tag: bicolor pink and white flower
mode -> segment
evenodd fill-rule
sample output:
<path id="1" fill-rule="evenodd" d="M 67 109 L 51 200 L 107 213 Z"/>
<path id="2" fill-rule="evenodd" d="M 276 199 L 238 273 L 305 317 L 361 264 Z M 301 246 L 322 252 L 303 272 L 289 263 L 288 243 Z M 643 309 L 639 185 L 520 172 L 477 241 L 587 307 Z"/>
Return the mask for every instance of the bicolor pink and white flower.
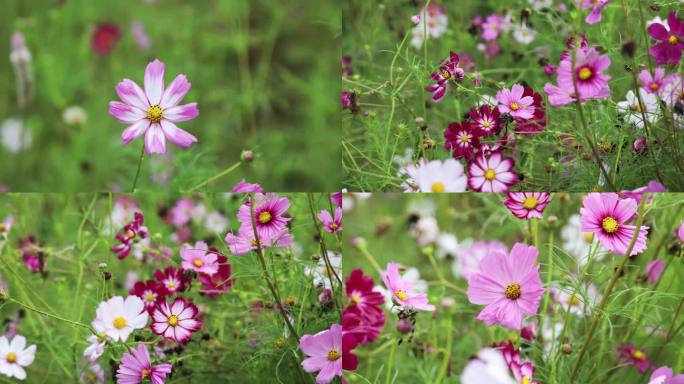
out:
<path id="1" fill-rule="evenodd" d="M 666 366 L 661 366 L 653 371 L 650 377 L 648 384 L 680 384 L 684 383 L 684 374 L 674 375 L 673 371 L 670 367 Z"/>
<path id="2" fill-rule="evenodd" d="M 616 193 L 591 193 L 585 197 L 580 213 L 583 232 L 592 232 L 596 234 L 604 247 L 613 252 L 624 256 L 637 229 L 635 226 L 627 224 L 636 218 L 637 202 L 632 199 L 620 199 Z M 646 249 L 646 237 L 649 227 L 642 226 L 638 230 L 637 238 L 629 256 L 640 253 Z"/>
<path id="3" fill-rule="evenodd" d="M 188 278 L 184 277 L 184 272 L 183 268 L 176 268 L 172 266 L 167 266 L 164 270 L 158 269 L 155 271 L 154 275 L 158 282 L 162 284 L 167 291 L 172 294 L 173 293 L 182 292 L 186 290 L 189 284 Z"/>
<path id="4" fill-rule="evenodd" d="M 125 342 L 134 330 L 143 328 L 147 325 L 148 316 L 143 302 L 138 296 L 129 296 L 125 299 L 120 296 L 115 296 L 108 300 L 100 303 L 96 311 L 96 318 L 92 323 L 93 328 L 102 330 L 102 332 L 115 341 Z"/>
<path id="5" fill-rule="evenodd" d="M 300 338 L 300 348 L 304 354 L 308 357 L 302 362 L 302 366 L 306 372 L 318 372 L 316 379 L 316 384 L 327 384 L 333 381 L 335 377 L 342 376 L 342 326 L 338 324 L 333 324 L 329 330 L 322 331 L 313 335 L 305 335 Z"/>
<path id="6" fill-rule="evenodd" d="M 487 104 L 483 104 L 479 108 L 472 108 L 469 114 L 473 121 L 472 125 L 480 136 L 487 137 L 496 134 L 501 130 L 502 126 L 499 122 L 500 112 L 498 107 L 491 107 Z"/>
<path id="7" fill-rule="evenodd" d="M 321 210 L 318 215 L 318 219 L 323 223 L 323 229 L 327 232 L 332 233 L 336 233 L 342 231 L 342 207 L 336 207 L 333 217 L 328 210 Z"/>
<path id="8" fill-rule="evenodd" d="M 546 192 L 509 192 L 503 201 L 507 208 L 517 217 L 523 219 L 543 219 L 543 211 L 548 204 L 550 199 L 550 193 Z"/>
<path id="9" fill-rule="evenodd" d="M 112 101 L 109 105 L 109 113 L 120 123 L 128 125 L 122 135 L 123 143 L 127 144 L 145 134 L 145 148 L 148 154 L 157 153 L 162 154 L 166 152 L 166 139 L 179 147 L 186 148 L 197 142 L 197 138 L 174 124 L 196 118 L 199 114 L 197 103 L 179 105 L 180 101 L 184 98 L 191 86 L 183 74 L 177 76 L 167 88 L 164 87 L 164 77 L 165 65 L 157 59 L 147 65 L 144 77 L 144 91 L 133 80 L 125 79 L 116 86 L 116 91 L 122 101 Z"/>
<path id="10" fill-rule="evenodd" d="M 198 331 L 201 327 L 202 323 L 196 319 L 198 312 L 197 306 L 181 297 L 177 297 L 171 305 L 165 300 L 155 307 L 151 315 L 152 317 L 151 329 L 156 335 L 161 335 L 167 339 L 184 344 L 189 341 L 193 333 Z"/>
<path id="11" fill-rule="evenodd" d="M 486 192 L 507 192 L 511 186 L 515 185 L 519 179 L 518 175 L 513 170 L 515 164 L 514 160 L 509 158 L 505 158 L 500 151 L 495 151 L 488 155 L 483 150 L 468 164 L 468 185 L 473 191 Z"/>
<path id="12" fill-rule="evenodd" d="M 486 256 L 480 264 L 480 271 L 473 274 L 468 280 L 467 296 L 470 302 L 476 304 L 482 304 L 487 306 L 478 314 L 477 319 L 483 321 L 488 325 L 499 324 L 510 329 L 521 329 L 523 315 L 532 315 L 536 313 L 539 306 L 544 289 L 539 274 L 539 266 L 536 262 L 538 254 L 537 248 L 520 243 L 516 243 L 511 250 L 510 254 L 503 252 L 494 252 Z"/>
<path id="13" fill-rule="evenodd" d="M 172 371 L 172 364 L 167 363 L 154 366 L 151 364 L 149 352 L 146 344 L 142 343 L 130 351 L 123 354 L 116 376 L 117 378 L 117 384 L 139 384 L 146 380 L 150 380 L 152 384 L 164 384 L 166 376 Z"/>
<path id="14" fill-rule="evenodd" d="M 217 254 L 209 250 L 208 245 L 202 241 L 197 241 L 194 247 L 186 244 L 180 250 L 180 254 L 183 261 L 182 262 L 181 267 L 187 270 L 193 270 L 199 273 L 204 273 L 210 275 L 212 275 L 218 271 Z"/>
<path id="15" fill-rule="evenodd" d="M 383 282 L 392 294 L 393 300 L 395 304 L 403 308 L 416 310 L 431 311 L 435 311 L 435 306 L 428 303 L 428 297 L 426 293 L 417 293 L 413 284 L 403 279 L 399 273 L 399 269 L 397 263 L 391 262 L 387 264 L 387 270 L 381 273 L 381 278 Z"/>
<path id="16" fill-rule="evenodd" d="M 157 304 L 164 300 L 164 299 L 169 293 L 164 285 L 154 280 L 147 280 L 146 282 L 140 281 L 136 282 L 130 291 L 129 294 L 137 296 L 143 301 L 145 308 L 150 314 Z"/>
<path id="17" fill-rule="evenodd" d="M 27 376 L 26 372 L 24 368 L 30 366 L 34 361 L 36 350 L 36 345 L 32 345 L 26 348 L 26 338 L 20 335 L 16 335 L 10 340 L 5 336 L 0 336 L 0 373 L 11 378 L 13 377 L 19 380 L 24 380 Z"/>
<path id="18" fill-rule="evenodd" d="M 499 103 L 498 109 L 501 113 L 508 114 L 514 118 L 529 119 L 533 118 L 535 109 L 533 105 L 534 101 L 533 97 L 529 96 L 522 96 L 526 88 L 519 84 L 514 84 L 510 90 L 504 89 L 498 91 L 496 97 Z"/>

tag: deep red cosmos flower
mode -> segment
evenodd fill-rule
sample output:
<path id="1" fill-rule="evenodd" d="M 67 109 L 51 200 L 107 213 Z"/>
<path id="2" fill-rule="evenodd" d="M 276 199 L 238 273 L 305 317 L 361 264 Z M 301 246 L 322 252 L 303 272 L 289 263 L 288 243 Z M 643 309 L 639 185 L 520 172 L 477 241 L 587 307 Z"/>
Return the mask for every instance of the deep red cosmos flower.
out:
<path id="1" fill-rule="evenodd" d="M 157 269 L 154 274 L 156 279 L 171 293 L 182 292 L 188 288 L 189 284 L 189 279 L 185 276 L 184 269 L 180 268 L 176 269 L 175 267 L 171 266 L 167 266 L 165 270 Z"/>
<path id="2" fill-rule="evenodd" d="M 352 271 L 345 283 L 346 296 L 350 301 L 349 308 L 355 308 L 363 315 L 375 318 L 381 316 L 383 311 L 380 307 L 384 302 L 384 298 L 382 293 L 373 290 L 374 283 L 372 278 L 364 275 L 361 268 Z"/>
<path id="3" fill-rule="evenodd" d="M 475 150 L 480 147 L 479 135 L 470 122 L 462 122 L 461 124 L 452 122 L 444 132 L 445 142 L 444 147 L 448 150 L 452 152 L 454 158 L 464 158 L 468 160 L 472 159 L 475 153 Z"/>
<path id="4" fill-rule="evenodd" d="M 485 137 L 497 134 L 503 128 L 499 122 L 500 110 L 496 107 L 491 107 L 487 104 L 483 104 L 479 108 L 472 108 L 469 114 L 473 121 L 472 125 L 479 136 Z"/>
<path id="5" fill-rule="evenodd" d="M 120 30 L 115 24 L 109 23 L 102 23 L 97 25 L 91 39 L 91 46 L 96 53 L 100 55 L 108 55 L 120 38 L 121 35 Z"/>
<path id="6" fill-rule="evenodd" d="M 155 306 L 159 304 L 169 293 L 169 292 L 164 285 L 154 280 L 148 280 L 144 282 L 138 280 L 130 291 L 130 294 L 141 298 L 147 311 L 151 314 Z"/>

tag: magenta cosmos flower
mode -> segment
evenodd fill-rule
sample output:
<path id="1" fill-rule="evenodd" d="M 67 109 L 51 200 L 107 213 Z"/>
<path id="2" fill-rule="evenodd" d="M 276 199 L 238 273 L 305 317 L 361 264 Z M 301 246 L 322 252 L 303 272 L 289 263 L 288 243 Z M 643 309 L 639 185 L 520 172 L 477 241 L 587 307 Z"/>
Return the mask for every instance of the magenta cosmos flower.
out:
<path id="1" fill-rule="evenodd" d="M 458 81 L 463 79 L 464 75 L 464 71 L 463 68 L 459 67 L 459 57 L 455 52 L 450 52 L 450 57 L 442 62 L 438 72 L 432 72 L 431 77 L 435 84 L 431 85 L 426 88 L 426 91 L 432 93 L 432 99 L 436 102 L 438 102 L 445 96 L 450 80 Z"/>
<path id="2" fill-rule="evenodd" d="M 646 372 L 650 366 L 650 362 L 648 358 L 644 349 L 638 349 L 631 344 L 620 344 L 616 350 L 621 355 L 619 359 L 621 363 L 625 362 L 630 365 L 634 365 L 642 373 Z"/>
<path id="3" fill-rule="evenodd" d="M 661 259 L 654 259 L 645 266 L 645 270 L 647 277 L 647 282 L 650 284 L 655 284 L 659 279 L 664 270 L 665 266 L 665 262 Z"/>
<path id="4" fill-rule="evenodd" d="M 152 313 L 152 320 L 151 329 L 155 334 L 164 336 L 167 339 L 183 344 L 189 341 L 193 333 L 199 330 L 202 324 L 196 317 L 198 313 L 198 309 L 195 305 L 181 297 L 177 297 L 170 306 L 166 300 L 165 300 L 155 307 Z"/>
<path id="5" fill-rule="evenodd" d="M 390 262 L 387 266 L 387 270 L 381 273 L 381 278 L 386 287 L 389 289 L 392 294 L 394 302 L 401 307 L 418 310 L 431 311 L 435 311 L 435 306 L 428 303 L 428 298 L 426 293 L 416 293 L 414 290 L 413 284 L 405 280 L 400 276 L 398 267 L 396 263 Z"/>
<path id="6" fill-rule="evenodd" d="M 510 329 L 521 329 L 523 315 L 532 315 L 536 313 L 539 306 L 544 289 L 539 274 L 539 265 L 535 263 L 539 252 L 534 246 L 530 246 L 520 243 L 516 243 L 511 250 L 510 254 L 500 251 L 495 251 L 487 255 L 480 264 L 480 271 L 472 274 L 468 280 L 467 296 L 470 302 L 476 304 L 483 304 L 487 306 L 478 314 L 477 319 L 483 321 L 488 325 L 499 324 Z"/>
<path id="7" fill-rule="evenodd" d="M 479 107 L 479 110 L 473 107 L 470 112 L 470 117 L 473 121 L 472 125 L 480 136 L 486 137 L 496 134 L 502 128 L 499 122 L 500 110 L 496 107 L 491 108 L 488 104 L 484 104 Z"/>
<path id="8" fill-rule="evenodd" d="M 475 151 L 480 147 L 479 135 L 474 129 L 472 124 L 468 122 L 457 123 L 453 121 L 444 132 L 445 142 L 445 149 L 451 151 L 454 158 L 463 158 L 469 161 L 475 155 Z"/>
<path id="9" fill-rule="evenodd" d="M 342 326 L 338 324 L 333 324 L 329 330 L 322 331 L 314 335 L 304 335 L 300 341 L 300 349 L 309 357 L 302 362 L 302 366 L 306 372 L 318 372 L 316 379 L 316 384 L 326 384 L 331 382 L 336 376 L 342 376 Z"/>
<path id="10" fill-rule="evenodd" d="M 648 28 L 648 32 L 651 38 L 660 42 L 649 48 L 649 54 L 655 58 L 658 65 L 669 63 L 671 66 L 676 66 L 681 58 L 682 52 L 684 49 L 684 21 L 680 20 L 675 12 L 670 12 L 668 19 L 668 23 L 669 29 L 661 23 L 652 23 Z"/>
<path id="11" fill-rule="evenodd" d="M 352 308 L 367 317 L 371 317 L 375 318 L 384 316 L 383 310 L 379 307 L 384 303 L 384 298 L 383 294 L 374 290 L 374 282 L 372 278 L 364 275 L 362 269 L 359 268 L 352 271 L 345 282 L 345 289 L 346 295 L 350 302 L 349 308 Z"/>
<path id="12" fill-rule="evenodd" d="M 684 242 L 684 221 L 683 219 L 677 231 L 677 235 L 680 241 L 683 242 Z"/>
<path id="13" fill-rule="evenodd" d="M 609 0 L 575 0 L 575 3 L 583 9 L 592 8 L 589 14 L 584 21 L 588 24 L 594 24 L 601 21 L 601 13 L 603 8 L 608 4 Z"/>
<path id="14" fill-rule="evenodd" d="M 507 192 L 509 188 L 517 183 L 518 179 L 518 175 L 512 171 L 515 164 L 513 160 L 509 158 L 504 158 L 500 151 L 495 151 L 488 156 L 483 152 L 475 156 L 474 160 L 469 163 L 468 168 L 469 177 L 468 181 L 468 185 L 473 191 L 486 192 Z"/>
<path id="15" fill-rule="evenodd" d="M 500 104 L 498 108 L 501 113 L 506 113 L 515 118 L 530 119 L 534 117 L 534 105 L 533 107 L 534 99 L 530 96 L 523 96 L 525 89 L 521 84 L 514 84 L 511 89 L 512 90 L 504 89 L 498 91 L 496 96 L 497 100 Z"/>
<path id="16" fill-rule="evenodd" d="M 501 32 L 504 28 L 506 24 L 505 20 L 499 16 L 495 14 L 490 14 L 486 19 L 481 25 L 483 31 L 481 35 L 482 39 L 486 41 L 496 40 L 499 36 Z"/>
<path id="17" fill-rule="evenodd" d="M 330 233 L 334 233 L 342 231 L 342 207 L 337 207 L 334 213 L 334 217 L 326 210 L 321 210 L 318 215 L 319 220 L 322 222 L 324 230 Z"/>
<path id="18" fill-rule="evenodd" d="M 164 64 L 157 59 L 147 65 L 144 77 L 144 91 L 133 80 L 125 79 L 116 86 L 116 91 L 123 102 L 111 101 L 109 107 L 109 113 L 122 124 L 129 125 L 122 135 L 123 143 L 127 144 L 144 134 L 145 138 L 145 148 L 148 154 L 155 153 L 166 153 L 166 139 L 179 147 L 186 148 L 197 142 L 197 138 L 176 126 L 175 123 L 193 119 L 199 115 L 197 103 L 179 105 L 180 101 L 184 98 L 191 86 L 183 74 L 178 75 L 165 90 L 164 85 Z"/>
<path id="19" fill-rule="evenodd" d="M 255 238 L 253 228 L 242 225 L 237 235 L 229 232 L 225 235 L 225 240 L 231 252 L 237 256 L 241 256 L 257 249 L 271 247 L 287 247 L 292 244 L 292 239 L 286 227 L 283 228 L 279 234 L 271 238 L 261 238 L 257 241 Z"/>
<path id="20" fill-rule="evenodd" d="M 542 213 L 549 202 L 550 198 L 550 194 L 547 192 L 509 192 L 507 196 L 503 199 L 506 206 L 516 217 L 524 219 L 542 219 L 543 217 Z"/>
<path id="21" fill-rule="evenodd" d="M 254 219 L 259 239 L 262 243 L 268 243 L 277 238 L 281 235 L 287 223 L 291 218 L 285 217 L 284 214 L 289 208 L 290 204 L 288 198 L 265 194 L 256 194 L 254 201 Z M 252 229 L 252 223 L 251 208 L 249 204 L 244 204 L 238 209 L 237 218 L 241 223 L 241 227 Z"/>
<path id="22" fill-rule="evenodd" d="M 638 77 L 643 85 L 642 89 L 646 92 L 659 95 L 662 91 L 665 86 L 670 83 L 673 78 L 672 76 L 665 77 L 665 68 L 661 67 L 657 67 L 655 70 L 655 77 L 647 70 L 643 70 L 639 73 Z"/>
<path id="23" fill-rule="evenodd" d="M 199 273 L 204 273 L 210 275 L 212 275 L 218 271 L 217 253 L 209 251 L 207 244 L 201 241 L 197 241 L 195 246 L 185 245 L 180 249 L 180 255 L 183 260 L 181 265 L 185 269 L 190 270 L 194 270 Z"/>
<path id="24" fill-rule="evenodd" d="M 667 366 L 663 366 L 654 370 L 649 380 L 648 384 L 684 384 L 684 374 L 681 374 L 674 376 L 673 370 Z"/>
<path id="25" fill-rule="evenodd" d="M 620 199 L 616 193 L 590 193 L 584 200 L 580 213 L 581 217 L 581 231 L 586 232 L 592 232 L 596 234 L 604 247 L 617 254 L 625 255 L 636 230 L 635 226 L 625 224 L 636 218 L 637 202 L 632 199 Z M 641 225 L 636 242 L 629 256 L 640 253 L 646 249 L 646 236 L 649 228 Z"/>
<path id="26" fill-rule="evenodd" d="M 592 47 L 582 44 L 576 52 L 576 61 L 573 69 L 572 54 L 563 54 L 559 65 L 557 76 L 557 86 L 549 83 L 545 83 L 544 90 L 549 95 L 549 103 L 553 106 L 562 106 L 576 101 L 577 97 L 573 81 L 577 81 L 577 90 L 579 94 L 579 99 L 583 101 L 590 99 L 600 99 L 610 97 L 610 89 L 608 83 L 611 77 L 602 73 L 605 70 L 610 66 L 611 62 L 610 58 L 606 55 L 600 55 L 598 51 Z"/>
<path id="27" fill-rule="evenodd" d="M 163 384 L 167 375 L 172 371 L 172 364 L 163 364 L 152 366 L 148 350 L 146 344 L 140 344 L 129 352 L 124 353 L 122 357 L 121 362 L 116 375 L 118 384 L 136 384 L 141 383 L 145 380 L 149 379 L 152 384 Z"/>

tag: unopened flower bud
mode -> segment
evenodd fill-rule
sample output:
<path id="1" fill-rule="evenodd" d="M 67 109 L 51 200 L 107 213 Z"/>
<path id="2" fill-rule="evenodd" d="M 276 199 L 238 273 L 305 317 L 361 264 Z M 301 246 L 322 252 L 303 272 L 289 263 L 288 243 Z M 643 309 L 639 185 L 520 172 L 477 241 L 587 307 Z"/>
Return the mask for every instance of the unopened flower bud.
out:
<path id="1" fill-rule="evenodd" d="M 404 334 L 410 333 L 413 329 L 413 325 L 409 321 L 405 319 L 400 319 L 396 326 L 397 331 Z"/>
<path id="2" fill-rule="evenodd" d="M 563 344 L 561 348 L 563 353 L 565 354 L 569 354 L 572 353 L 572 348 L 570 344 L 566 343 L 564 344 Z"/>
<path id="3" fill-rule="evenodd" d="M 246 162 L 248 163 L 253 161 L 254 159 L 254 152 L 251 150 L 243 150 L 240 157 L 242 161 Z"/>

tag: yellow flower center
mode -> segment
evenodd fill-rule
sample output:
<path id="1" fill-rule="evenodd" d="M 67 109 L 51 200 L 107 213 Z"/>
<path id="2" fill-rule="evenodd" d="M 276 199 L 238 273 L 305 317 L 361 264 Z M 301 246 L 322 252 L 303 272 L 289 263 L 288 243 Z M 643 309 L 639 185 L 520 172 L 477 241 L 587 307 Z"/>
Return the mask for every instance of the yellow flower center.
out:
<path id="1" fill-rule="evenodd" d="M 338 360 L 341 356 L 341 354 L 338 350 L 334 349 L 333 349 L 328 352 L 328 356 L 327 357 L 329 361 L 334 361 Z"/>
<path id="2" fill-rule="evenodd" d="M 616 219 L 610 216 L 608 216 L 602 220 L 602 229 L 608 233 L 615 233 L 618 229 L 619 224 L 618 223 Z"/>
<path id="3" fill-rule="evenodd" d="M 352 302 L 354 302 L 356 304 L 360 303 L 361 299 L 361 297 L 357 294 L 352 294 L 351 298 Z"/>
<path id="4" fill-rule="evenodd" d="M 468 143 L 470 138 L 468 134 L 464 133 L 459 136 L 459 141 L 460 139 L 461 143 Z"/>
<path id="5" fill-rule="evenodd" d="M 492 169 L 488 169 L 485 171 L 485 175 L 484 175 L 486 180 L 491 181 L 495 179 L 496 174 L 494 170 Z"/>
<path id="6" fill-rule="evenodd" d="M 203 261 L 200 259 L 195 259 L 193 263 L 195 266 L 200 267 L 203 265 Z"/>
<path id="7" fill-rule="evenodd" d="M 444 192 L 445 190 L 445 186 L 443 182 L 439 181 L 438 182 L 434 182 L 431 187 L 431 191 L 434 192 Z"/>
<path id="8" fill-rule="evenodd" d="M 153 123 L 157 123 L 161 120 L 163 115 L 163 111 L 161 107 L 160 106 L 155 104 L 150 107 L 147 112 L 147 118 Z"/>
<path id="9" fill-rule="evenodd" d="M 579 72 L 578 76 L 580 80 L 586 80 L 590 78 L 593 74 L 590 68 L 584 67 Z"/>
<path id="10" fill-rule="evenodd" d="M 12 364 L 16 362 L 17 358 L 16 354 L 14 352 L 10 352 L 6 355 L 6 359 L 7 363 Z"/>
<path id="11" fill-rule="evenodd" d="M 168 281 L 166 285 L 167 287 L 172 289 L 176 287 L 176 282 L 173 280 L 169 280 L 171 281 Z"/>
<path id="12" fill-rule="evenodd" d="M 271 213 L 267 211 L 263 211 L 265 212 L 261 212 L 258 217 L 258 221 L 262 224 L 265 224 L 271 221 L 272 217 Z"/>
<path id="13" fill-rule="evenodd" d="M 577 297 L 576 295 L 572 295 L 568 300 L 568 305 L 572 306 L 576 306 L 581 304 L 581 302 Z"/>
<path id="14" fill-rule="evenodd" d="M 630 106 L 630 109 L 633 111 L 640 112 L 641 110 L 641 106 L 637 103 L 638 104 L 634 104 Z"/>
<path id="15" fill-rule="evenodd" d="M 668 42 L 673 45 L 675 45 L 677 44 L 679 40 L 677 36 L 673 35 L 670 35 L 668 39 Z"/>
<path id="16" fill-rule="evenodd" d="M 634 350 L 636 351 L 632 352 L 632 357 L 636 360 L 641 361 L 645 360 L 646 356 L 643 352 L 639 350 Z"/>
<path id="17" fill-rule="evenodd" d="M 334 272 L 334 271 L 332 267 L 328 267 L 326 266 L 324 273 L 329 277 L 333 276 Z"/>
<path id="18" fill-rule="evenodd" d="M 658 83 L 654 82 L 652 83 L 651 83 L 649 87 L 650 87 L 651 90 L 656 91 L 659 89 L 660 85 Z"/>
<path id="19" fill-rule="evenodd" d="M 523 376 L 522 381 L 522 383 L 520 384 L 530 384 L 531 382 L 531 381 L 530 377 L 526 376 Z"/>
<path id="20" fill-rule="evenodd" d="M 594 234 L 590 232 L 583 234 L 583 238 L 586 243 L 590 243 L 594 240 L 593 239 Z"/>
<path id="21" fill-rule="evenodd" d="M 485 121 L 481 123 L 482 127 L 485 128 L 489 128 L 491 125 L 492 124 L 488 121 Z"/>
<path id="22" fill-rule="evenodd" d="M 179 323 L 179 319 L 177 315 L 170 315 L 168 319 L 168 324 L 171 326 L 175 326 Z"/>
<path id="23" fill-rule="evenodd" d="M 406 301 L 408 298 L 407 293 L 402 290 L 397 290 L 395 294 L 397 298 L 403 301 Z"/>
<path id="24" fill-rule="evenodd" d="M 149 302 L 153 302 L 154 300 L 154 294 L 152 292 L 148 292 L 145 296 L 145 301 Z"/>
<path id="25" fill-rule="evenodd" d="M 282 338 L 278 338 L 275 343 L 276 347 L 280 349 L 284 347 L 286 342 L 285 339 L 281 337 Z"/>
<path id="26" fill-rule="evenodd" d="M 521 289 L 520 284 L 516 283 L 515 283 L 508 285 L 505 290 L 505 296 L 509 299 L 514 300 L 518 299 L 521 295 Z"/>
<path id="27" fill-rule="evenodd" d="M 518 110 L 519 109 L 519 105 L 515 102 L 510 104 L 510 109 L 514 111 Z"/>
<path id="28" fill-rule="evenodd" d="M 126 328 L 126 319 L 122 317 L 116 317 L 113 322 L 113 326 L 117 329 L 123 329 L 125 326 Z"/>
<path id="29" fill-rule="evenodd" d="M 151 374 L 151 370 L 149 369 L 143 369 L 141 372 L 141 379 L 145 379 L 149 377 Z"/>
<path id="30" fill-rule="evenodd" d="M 532 209 L 536 208 L 538 201 L 536 197 L 530 196 L 531 197 L 526 197 L 523 202 L 523 207 L 527 209 Z"/>
<path id="31" fill-rule="evenodd" d="M 442 70 L 441 73 L 443 78 L 447 80 L 451 78 L 451 73 L 447 70 Z"/>

